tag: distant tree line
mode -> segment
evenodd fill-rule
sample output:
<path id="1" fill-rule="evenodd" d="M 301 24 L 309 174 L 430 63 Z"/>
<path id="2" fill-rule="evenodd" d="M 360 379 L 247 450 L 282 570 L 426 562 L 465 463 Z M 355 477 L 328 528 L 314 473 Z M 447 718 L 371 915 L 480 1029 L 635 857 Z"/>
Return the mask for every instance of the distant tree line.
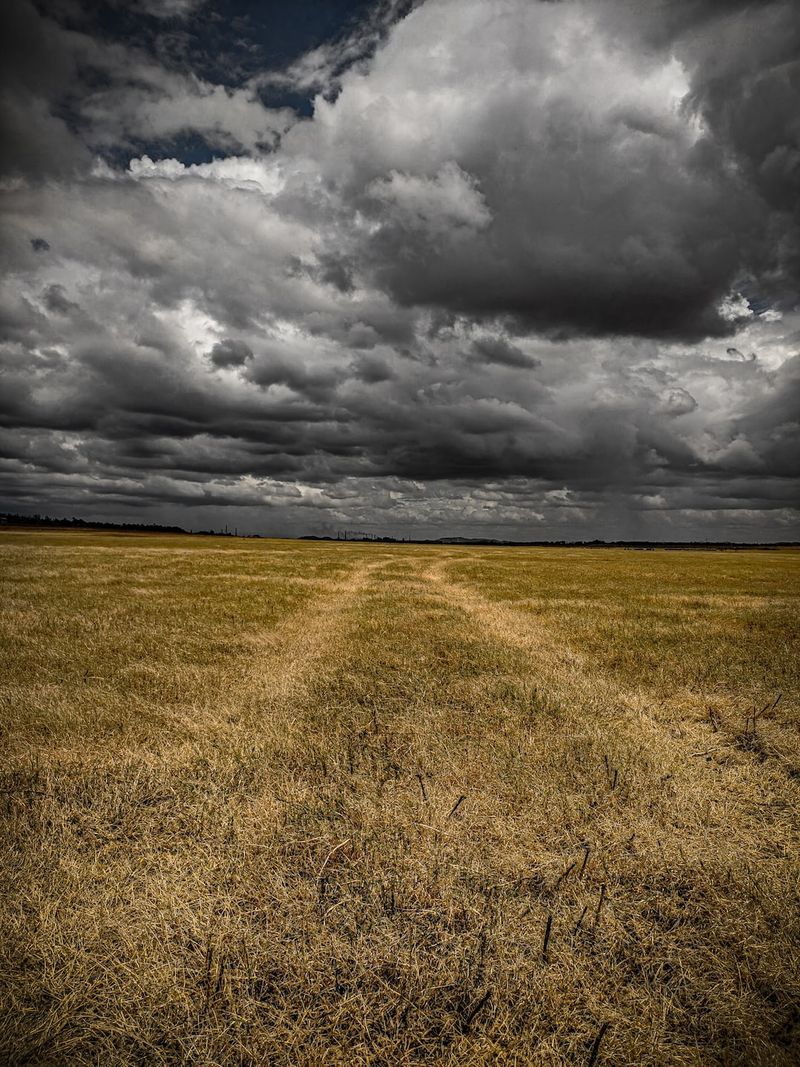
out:
<path id="1" fill-rule="evenodd" d="M 123 530 L 138 532 L 171 533 L 184 534 L 189 532 L 178 526 L 138 523 L 119 523 L 90 520 L 75 517 L 67 518 L 58 518 L 40 514 L 28 515 L 12 513 L 0 513 L 0 525 L 13 526 L 38 527 L 79 528 Z"/>
<path id="2" fill-rule="evenodd" d="M 326 535 L 303 535 L 298 540 L 394 543 L 408 543 L 422 545 L 463 545 L 511 547 L 554 547 L 623 548 L 639 550 L 670 549 L 703 549 L 708 550 L 797 547 L 800 542 L 794 541 L 770 542 L 690 541 L 683 542 L 665 541 L 605 541 L 597 539 L 589 541 L 545 540 L 531 541 L 445 536 L 435 539 L 425 539 L 412 537 L 396 537 L 348 530 L 338 531 L 336 536 Z M 209 536 L 238 536 L 238 528 L 231 532 L 227 525 L 220 531 L 208 530 L 188 531 L 180 526 L 142 523 L 118 523 L 89 520 L 76 517 L 59 518 L 38 514 L 0 513 L 0 526 L 70 528 Z M 258 538 L 262 535 L 252 534 L 246 536 Z"/>
<path id="3" fill-rule="evenodd" d="M 16 513 L 0 513 L 0 526 L 66 528 L 77 528 L 97 530 L 114 530 L 132 532 L 165 533 L 186 535 L 238 537 L 238 528 L 231 531 L 226 524 L 224 530 L 187 530 L 181 526 L 149 523 L 106 522 L 75 517 L 67 518 L 52 517 L 40 514 L 27 515 Z M 259 533 L 244 536 L 260 538 Z"/>
<path id="4" fill-rule="evenodd" d="M 598 539 L 585 541 L 553 540 L 507 540 L 491 538 L 471 538 L 460 536 L 445 536 L 434 539 L 425 539 L 413 537 L 395 537 L 346 531 L 347 536 L 342 536 L 341 531 L 335 535 L 304 535 L 298 539 L 309 541 L 335 541 L 393 543 L 407 543 L 421 545 L 447 545 L 515 547 L 570 547 L 593 548 L 622 548 L 638 550 L 679 550 L 684 549 L 707 550 L 797 547 L 799 542 L 664 541 L 630 541 L 624 540 L 606 541 Z"/>

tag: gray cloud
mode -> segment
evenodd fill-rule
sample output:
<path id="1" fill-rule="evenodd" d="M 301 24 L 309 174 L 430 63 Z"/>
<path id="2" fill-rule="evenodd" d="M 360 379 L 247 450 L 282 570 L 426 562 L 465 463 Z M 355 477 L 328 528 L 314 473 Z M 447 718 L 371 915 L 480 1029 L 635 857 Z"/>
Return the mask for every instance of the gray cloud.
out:
<path id="1" fill-rule="evenodd" d="M 525 353 L 517 346 L 502 338 L 490 338 L 484 339 L 478 339 L 473 342 L 471 352 L 474 357 L 486 363 L 517 368 L 533 368 L 539 365 L 539 361 L 534 357 Z"/>
<path id="2" fill-rule="evenodd" d="M 156 54 L 103 40 L 85 20 L 79 32 L 12 0 L 14 40 L 36 59 L 30 66 L 11 56 L 4 90 L 13 157 L 6 171 L 0 314 L 0 472 L 8 505 L 122 516 L 127 509 L 202 527 L 228 509 L 241 527 L 299 532 L 353 525 L 405 532 L 482 532 L 522 536 L 788 536 L 795 520 L 799 314 L 793 304 L 793 79 L 786 55 L 787 6 L 649 5 L 515 2 L 429 0 L 362 31 L 363 48 L 319 50 L 285 73 L 286 84 L 320 86 L 313 119 L 269 111 L 258 101 L 256 82 L 234 91 L 168 66 Z M 158 153 L 180 129 L 202 136 L 225 150 L 210 163 L 182 161 Z M 122 153 L 139 137 L 150 147 L 121 166 L 95 156 L 100 148 Z M 772 103 L 759 129 L 753 99 Z M 741 107 L 726 104 L 726 85 Z"/>
<path id="3" fill-rule="evenodd" d="M 392 35 L 367 74 L 346 74 L 336 104 L 319 103 L 317 122 L 295 126 L 286 139 L 287 152 L 319 155 L 323 138 L 322 170 L 370 221 L 352 256 L 402 303 L 431 305 L 478 316 L 513 315 L 525 326 L 559 334 L 635 333 L 696 338 L 733 329 L 717 307 L 747 262 L 764 216 L 760 199 L 733 175 L 710 137 L 679 104 L 690 92 L 690 74 L 666 49 L 643 64 L 637 51 L 622 52 L 605 28 L 603 4 L 512 4 L 501 19 L 489 3 L 460 4 L 442 0 L 420 6 Z M 442 67 L 431 60 L 432 41 L 448 40 L 448 63 Z"/>
<path id="4" fill-rule="evenodd" d="M 752 362 L 756 360 L 756 354 L 752 352 L 745 356 L 740 350 L 735 347 L 730 346 L 726 348 L 726 354 L 733 359 L 742 361 L 743 362 Z"/>
<path id="5" fill-rule="evenodd" d="M 659 412 L 671 415 L 678 416 L 688 414 L 696 410 L 698 405 L 696 399 L 684 388 L 678 386 L 669 390 L 663 395 L 661 403 L 658 408 Z"/>
<path id="6" fill-rule="evenodd" d="M 218 367 L 240 367 L 253 358 L 253 352 L 245 342 L 234 339 L 225 339 L 214 344 L 210 352 L 211 362 Z"/>
<path id="7" fill-rule="evenodd" d="M 119 43 L 91 33 L 91 22 L 78 4 L 74 9 L 80 29 L 68 28 L 53 14 L 42 14 L 31 0 L 7 0 L 0 10 L 0 85 L 2 92 L 2 152 L 0 172 L 30 176 L 87 174 L 97 150 L 115 151 L 144 142 L 167 145 L 185 134 L 200 135 L 208 144 L 227 152 L 271 147 L 296 117 L 290 109 L 268 109 L 260 101 L 257 85 L 251 82 L 235 88 L 210 83 L 198 72 L 186 72 L 180 65 L 168 66 L 135 43 Z M 192 0 L 155 0 L 146 6 L 149 13 L 170 18 L 188 15 L 200 5 Z"/>
<path id="8" fill-rule="evenodd" d="M 48 311 L 63 315 L 67 315 L 74 311 L 79 310 L 79 306 L 67 298 L 64 286 L 56 283 L 50 285 L 45 289 L 42 297 L 45 306 Z"/>

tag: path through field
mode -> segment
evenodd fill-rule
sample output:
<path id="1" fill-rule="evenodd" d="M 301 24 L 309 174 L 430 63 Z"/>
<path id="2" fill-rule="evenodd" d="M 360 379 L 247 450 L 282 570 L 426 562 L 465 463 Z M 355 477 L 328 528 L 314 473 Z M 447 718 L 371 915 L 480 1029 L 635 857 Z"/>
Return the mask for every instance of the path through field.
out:
<path id="1" fill-rule="evenodd" d="M 795 657 L 799 553 L 617 553 L 300 544 L 9 533 L 2 542 L 5 764 L 0 799 L 4 820 L 0 1051 L 13 1063 L 372 1064 L 788 1064 L 797 1062 L 800 1036 L 797 685 Z"/>

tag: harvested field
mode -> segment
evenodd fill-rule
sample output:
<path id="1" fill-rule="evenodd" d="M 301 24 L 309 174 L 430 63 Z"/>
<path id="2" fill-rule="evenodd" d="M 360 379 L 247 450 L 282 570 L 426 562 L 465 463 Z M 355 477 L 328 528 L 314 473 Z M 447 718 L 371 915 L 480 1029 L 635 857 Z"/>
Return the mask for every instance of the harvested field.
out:
<path id="1" fill-rule="evenodd" d="M 800 735 L 798 624 L 800 551 L 717 552 L 395 546 L 6 530 L 0 535 L 2 679 L 0 1059 L 15 1064 L 347 1065 L 352 1064 L 795 1064 L 800 1056 Z"/>

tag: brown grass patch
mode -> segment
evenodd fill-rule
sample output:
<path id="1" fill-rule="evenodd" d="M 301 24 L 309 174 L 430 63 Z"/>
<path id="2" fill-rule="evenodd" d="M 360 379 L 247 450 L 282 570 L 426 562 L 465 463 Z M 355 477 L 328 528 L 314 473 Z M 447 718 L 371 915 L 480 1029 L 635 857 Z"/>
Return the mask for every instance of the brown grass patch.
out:
<path id="1" fill-rule="evenodd" d="M 800 1026 L 796 602 L 799 555 L 447 549 L 47 533 L 2 534 L 3 616 L 2 914 L 0 921 L 0 1056 L 13 1063 L 204 1064 L 789 1064 L 797 1061 Z"/>

